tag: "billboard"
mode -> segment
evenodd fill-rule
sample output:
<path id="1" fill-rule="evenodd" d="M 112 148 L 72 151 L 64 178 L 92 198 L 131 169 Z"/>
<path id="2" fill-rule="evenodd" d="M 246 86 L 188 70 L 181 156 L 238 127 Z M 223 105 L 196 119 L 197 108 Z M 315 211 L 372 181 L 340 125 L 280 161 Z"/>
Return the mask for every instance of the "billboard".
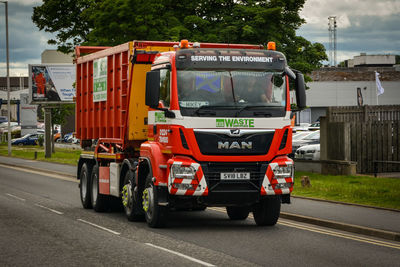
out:
<path id="1" fill-rule="evenodd" d="M 72 103 L 75 96 L 75 90 L 74 86 L 76 74 L 74 64 L 29 64 L 29 92 L 31 103 L 37 104 L 66 102 L 67 103 Z"/>

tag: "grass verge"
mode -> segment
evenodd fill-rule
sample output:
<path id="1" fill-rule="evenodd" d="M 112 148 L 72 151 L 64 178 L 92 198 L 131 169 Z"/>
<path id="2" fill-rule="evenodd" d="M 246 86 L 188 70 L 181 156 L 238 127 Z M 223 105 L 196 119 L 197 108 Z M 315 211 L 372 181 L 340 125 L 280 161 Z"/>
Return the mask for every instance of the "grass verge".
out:
<path id="1" fill-rule="evenodd" d="M 343 176 L 323 175 L 314 173 L 300 172 L 296 172 L 295 179 L 295 186 L 292 195 L 316 198 L 335 201 L 352 203 L 396 209 L 400 210 L 400 178 L 377 178 L 369 176 Z M 301 176 L 308 176 L 311 182 L 311 187 L 301 187 Z"/>
<path id="2" fill-rule="evenodd" d="M 33 160 L 35 157 L 35 152 L 37 152 L 37 160 L 59 163 L 74 165 L 76 165 L 78 160 L 81 153 L 80 149 L 74 149 L 56 148 L 55 150 L 56 152 L 52 154 L 51 158 L 45 158 L 45 153 L 43 147 L 33 146 L 12 146 L 12 156 L 15 157 Z M 0 145 L 0 155 L 7 156 L 8 154 L 8 149 L 7 145 Z"/>

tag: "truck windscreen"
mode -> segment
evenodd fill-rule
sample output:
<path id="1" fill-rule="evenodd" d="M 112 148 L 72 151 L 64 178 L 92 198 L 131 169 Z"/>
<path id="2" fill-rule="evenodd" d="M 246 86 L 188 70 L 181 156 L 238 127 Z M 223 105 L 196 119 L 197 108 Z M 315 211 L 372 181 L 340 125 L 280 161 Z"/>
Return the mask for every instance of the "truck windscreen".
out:
<path id="1" fill-rule="evenodd" d="M 286 80 L 283 72 L 260 71 L 248 70 L 177 70 L 178 99 L 182 115 L 191 116 L 225 116 L 248 117 L 260 116 L 269 117 L 283 116 L 286 104 Z"/>

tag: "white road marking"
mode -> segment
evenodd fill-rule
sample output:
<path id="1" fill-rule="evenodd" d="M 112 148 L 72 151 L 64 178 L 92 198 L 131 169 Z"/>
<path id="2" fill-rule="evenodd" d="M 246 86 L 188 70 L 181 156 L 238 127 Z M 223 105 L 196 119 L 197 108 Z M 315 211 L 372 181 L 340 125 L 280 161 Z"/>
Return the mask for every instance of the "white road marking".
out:
<path id="1" fill-rule="evenodd" d="M 120 235 L 120 233 L 109 229 L 98 225 L 87 221 L 82 219 L 76 219 L 79 221 L 90 225 L 106 231 L 116 235 Z"/>
<path id="2" fill-rule="evenodd" d="M 34 205 L 50 211 L 57 214 L 61 215 L 64 213 L 44 206 L 39 204 L 36 204 Z"/>
<path id="3" fill-rule="evenodd" d="M 13 198 L 17 199 L 21 201 L 25 201 L 25 199 L 21 198 L 11 194 L 7 193 L 5 194 Z"/>
<path id="4" fill-rule="evenodd" d="M 202 265 L 207 266 L 215 266 L 215 265 L 205 262 L 189 256 L 183 254 L 178 252 L 167 249 L 163 247 L 157 246 L 153 244 L 149 243 L 145 243 L 146 245 L 159 249 L 184 258 Z"/>
<path id="5" fill-rule="evenodd" d="M 11 166 L 5 164 L 1 164 L 0 162 L 0 166 L 3 167 L 20 171 L 36 174 L 45 176 L 58 179 L 60 180 L 71 181 L 77 183 L 79 183 L 79 180 L 72 178 L 68 176 L 61 175 L 54 173 L 47 173 L 43 171 L 38 171 L 21 167 Z"/>

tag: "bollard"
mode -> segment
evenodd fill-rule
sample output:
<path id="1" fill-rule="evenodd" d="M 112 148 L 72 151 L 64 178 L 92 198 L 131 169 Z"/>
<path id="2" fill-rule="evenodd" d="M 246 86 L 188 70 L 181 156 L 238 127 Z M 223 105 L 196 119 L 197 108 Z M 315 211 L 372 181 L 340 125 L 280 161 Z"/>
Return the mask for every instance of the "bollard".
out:
<path id="1" fill-rule="evenodd" d="M 37 151 L 35 151 L 34 154 L 34 158 L 36 161 L 37 157 Z"/>

